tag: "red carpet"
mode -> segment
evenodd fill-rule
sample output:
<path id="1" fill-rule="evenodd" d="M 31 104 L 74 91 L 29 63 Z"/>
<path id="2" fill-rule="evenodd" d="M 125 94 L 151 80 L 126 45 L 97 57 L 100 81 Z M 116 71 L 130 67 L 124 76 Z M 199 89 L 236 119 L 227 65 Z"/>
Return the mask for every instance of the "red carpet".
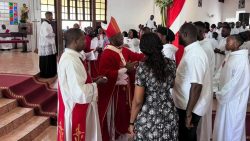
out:
<path id="1" fill-rule="evenodd" d="M 0 74 L 0 89 L 2 89 L 2 91 L 3 95 L 9 98 L 13 98 L 17 99 L 20 105 L 26 107 L 30 107 L 35 108 L 35 110 L 38 114 L 51 117 L 56 118 L 57 106 L 57 91 L 48 88 L 47 84 L 46 83 L 42 83 L 36 80 L 33 76 L 23 75 L 4 74 Z"/>

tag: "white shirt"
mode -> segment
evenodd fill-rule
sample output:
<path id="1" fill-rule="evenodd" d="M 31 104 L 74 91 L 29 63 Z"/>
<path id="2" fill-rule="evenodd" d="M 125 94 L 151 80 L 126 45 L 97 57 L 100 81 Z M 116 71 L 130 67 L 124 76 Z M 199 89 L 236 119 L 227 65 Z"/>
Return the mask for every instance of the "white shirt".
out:
<path id="1" fill-rule="evenodd" d="M 199 99 L 196 104 L 193 110 L 193 113 L 198 114 L 196 115 L 203 116 L 208 110 L 211 99 L 210 94 L 211 96 L 210 76 L 209 65 L 208 59 L 206 54 L 200 45 L 199 42 L 195 42 L 185 47 L 183 57 L 177 69 L 175 84 L 173 90 L 173 96 L 174 102 L 176 107 L 180 109 L 186 110 L 189 99 L 191 84 L 191 83 L 195 83 L 203 85 L 202 90 Z"/>
<path id="2" fill-rule="evenodd" d="M 162 51 L 165 57 L 169 58 L 170 59 L 175 61 L 176 60 L 175 55 L 175 54 L 177 51 L 179 49 L 172 44 L 166 44 L 164 45 L 163 46 L 163 50 Z"/>
<path id="3" fill-rule="evenodd" d="M 154 30 L 156 28 L 154 24 L 154 22 L 156 21 L 152 20 L 149 19 L 146 24 L 146 28 L 147 27 L 151 29 L 153 28 Z"/>
<path id="4" fill-rule="evenodd" d="M 139 49 L 140 40 L 138 38 L 128 39 L 127 37 L 127 43 L 129 47 L 130 50 L 137 53 L 140 53 L 140 47 Z"/>

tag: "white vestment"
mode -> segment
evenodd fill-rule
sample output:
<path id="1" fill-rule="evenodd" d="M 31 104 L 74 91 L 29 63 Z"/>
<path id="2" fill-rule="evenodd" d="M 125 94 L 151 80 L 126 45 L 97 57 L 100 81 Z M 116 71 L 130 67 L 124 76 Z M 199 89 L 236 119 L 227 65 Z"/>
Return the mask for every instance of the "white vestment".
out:
<path id="1" fill-rule="evenodd" d="M 214 39 L 216 38 L 211 38 L 210 41 L 213 47 L 213 49 L 218 48 L 219 44 L 218 40 Z"/>
<path id="2" fill-rule="evenodd" d="M 45 56 L 52 55 L 57 53 L 56 49 L 55 38 L 55 34 L 51 25 L 51 24 L 48 23 L 48 21 L 43 21 L 45 22 L 42 22 L 40 29 L 39 44 L 38 51 L 38 55 L 41 56 Z"/>
<path id="3" fill-rule="evenodd" d="M 99 41 L 97 37 L 95 37 L 91 40 L 90 49 L 94 50 L 94 52 L 93 52 L 95 56 L 95 59 L 93 60 L 97 60 L 99 53 L 96 51 L 95 51 L 99 46 Z"/>
<path id="4" fill-rule="evenodd" d="M 210 103 L 208 104 L 209 106 L 207 113 L 203 116 L 202 116 L 197 128 L 197 140 L 200 141 L 210 141 L 210 140 L 212 137 L 212 115 L 213 95 L 213 90 L 212 83 L 214 71 L 215 61 L 215 56 L 214 51 L 212 45 L 210 41 L 210 39 L 205 39 L 201 41 L 200 40 L 200 44 L 202 48 L 205 52 L 208 58 L 210 73 L 211 74 L 209 79 L 211 80 L 207 82 L 211 83 L 209 84 L 205 84 L 210 86 L 210 98 L 208 99 Z"/>
<path id="5" fill-rule="evenodd" d="M 175 55 L 178 49 L 177 47 L 176 47 L 172 44 L 167 44 L 163 45 L 163 50 L 162 51 L 165 57 L 169 58 L 170 59 L 175 61 L 176 60 Z"/>
<path id="6" fill-rule="evenodd" d="M 140 40 L 138 38 L 135 38 L 131 39 L 127 39 L 127 43 L 129 47 L 130 50 L 136 53 L 142 53 L 140 52 L 139 43 L 140 45 Z"/>
<path id="7" fill-rule="evenodd" d="M 81 59 L 84 60 L 86 56 L 83 56 L 79 53 L 71 49 L 67 48 L 66 47 L 65 51 L 61 57 L 58 68 L 58 80 L 65 109 L 64 116 L 64 123 L 65 121 L 64 127 L 65 141 L 72 141 L 72 123 L 74 122 L 74 118 L 72 115 L 73 110 L 76 104 L 89 104 L 87 111 L 86 118 L 86 122 L 85 141 L 101 141 L 102 139 L 100 128 L 99 118 L 97 106 L 97 102 L 98 92 L 96 83 L 86 83 L 87 79 L 87 73 Z"/>
<path id="8" fill-rule="evenodd" d="M 216 60 L 215 63 L 216 61 L 215 67 L 216 69 L 214 70 L 218 71 L 218 70 L 222 64 L 225 58 L 225 55 L 224 55 L 217 53 L 216 52 L 215 58 L 216 56 Z M 226 50 L 225 47 L 227 38 L 224 38 L 220 40 L 218 48 L 219 49 L 222 51 L 225 51 L 226 54 Z"/>
<path id="9" fill-rule="evenodd" d="M 150 19 L 146 22 L 146 27 L 147 27 L 151 29 L 155 29 L 156 28 L 154 22 L 155 24 L 155 21 Z"/>
<path id="10" fill-rule="evenodd" d="M 220 75 L 219 80 L 219 90 L 216 94 L 216 99 L 217 97 L 218 102 L 215 121 L 214 126 L 213 137 L 213 141 L 246 141 L 245 128 L 245 121 L 247 106 L 247 102 L 249 94 L 250 82 L 250 69 L 248 57 L 248 50 L 240 50 L 230 53 L 225 62 L 224 66 L 222 66 Z"/>

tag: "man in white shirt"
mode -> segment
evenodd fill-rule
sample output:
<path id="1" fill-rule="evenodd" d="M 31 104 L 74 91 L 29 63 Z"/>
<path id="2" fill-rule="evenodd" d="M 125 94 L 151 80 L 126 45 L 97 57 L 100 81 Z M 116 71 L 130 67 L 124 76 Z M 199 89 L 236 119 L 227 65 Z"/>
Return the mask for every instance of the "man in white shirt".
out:
<path id="1" fill-rule="evenodd" d="M 150 28 L 151 31 L 155 29 L 156 29 L 157 26 L 155 21 L 154 20 L 154 15 L 151 15 L 150 18 L 146 23 L 146 27 Z"/>
<path id="2" fill-rule="evenodd" d="M 250 80 L 250 69 L 248 57 L 248 51 L 244 49 L 240 50 L 239 48 L 243 43 L 243 39 L 238 35 L 231 35 L 227 40 L 226 49 L 232 51 L 224 62 L 222 68 L 219 79 L 219 91 L 215 94 L 218 101 L 213 134 L 213 141 L 246 141 L 245 124 L 248 96 L 249 98 Z"/>
<path id="3" fill-rule="evenodd" d="M 53 18 L 52 12 L 46 12 L 45 14 L 46 20 L 42 22 L 40 29 L 40 33 L 39 40 L 40 44 L 38 48 L 39 62 L 40 73 L 40 77 L 45 78 L 49 78 L 54 77 L 57 73 L 57 62 L 56 53 L 57 53 L 55 41 L 55 34 L 51 25 L 51 22 Z"/>
<path id="4" fill-rule="evenodd" d="M 175 84 L 173 90 L 173 99 L 178 110 L 179 116 L 179 141 L 196 141 L 197 139 L 196 131 L 200 118 L 206 114 L 209 108 L 211 97 L 211 89 L 209 85 L 210 76 L 209 63 L 207 56 L 197 40 L 197 30 L 195 26 L 190 23 L 185 23 L 181 28 L 179 32 L 179 41 L 181 45 L 184 45 L 185 49 L 183 57 L 177 69 Z"/>
<path id="5" fill-rule="evenodd" d="M 58 136 L 58 140 L 73 141 L 71 140 L 90 141 L 102 141 L 102 138 L 100 128 L 99 118 L 97 106 L 97 102 L 98 92 L 97 85 L 107 82 L 108 81 L 104 77 L 100 77 L 93 83 L 90 76 L 87 72 L 85 66 L 85 58 L 80 52 L 84 49 L 85 45 L 84 40 L 84 35 L 80 29 L 73 28 L 68 30 L 65 34 L 66 45 L 67 47 L 61 57 L 59 62 L 58 71 Z"/>
<path id="6" fill-rule="evenodd" d="M 212 97 L 213 97 L 212 84 L 214 70 L 215 64 L 215 56 L 214 52 L 210 39 L 206 38 L 204 38 L 206 28 L 203 22 L 199 21 L 197 22 L 195 22 L 194 25 L 196 26 L 198 33 L 198 39 L 200 44 L 202 48 L 205 52 L 208 58 L 209 63 L 210 75 L 210 80 L 207 82 L 211 83 L 207 85 L 212 86 L 210 87 L 211 91 L 210 95 L 209 108 L 206 114 L 202 117 L 197 129 L 197 140 L 200 141 L 210 141 L 210 140 L 212 136 L 212 108 L 213 104 Z"/>

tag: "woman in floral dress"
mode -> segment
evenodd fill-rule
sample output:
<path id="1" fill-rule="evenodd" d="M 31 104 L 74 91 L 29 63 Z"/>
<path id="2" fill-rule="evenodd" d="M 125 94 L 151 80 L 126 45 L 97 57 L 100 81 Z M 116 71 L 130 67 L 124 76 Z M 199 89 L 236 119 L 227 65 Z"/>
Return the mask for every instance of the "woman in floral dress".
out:
<path id="1" fill-rule="evenodd" d="M 140 62 L 136 72 L 136 78 L 135 85 L 136 83 L 134 98 L 133 98 L 131 114 L 129 132 L 134 136 L 134 140 L 139 141 L 178 141 L 178 115 L 169 89 L 173 86 L 175 75 L 175 62 L 163 56 L 162 51 L 163 47 L 160 38 L 156 34 L 152 33 L 148 33 L 143 35 L 141 40 L 140 47 L 141 50 L 146 56 L 145 62 Z"/>

